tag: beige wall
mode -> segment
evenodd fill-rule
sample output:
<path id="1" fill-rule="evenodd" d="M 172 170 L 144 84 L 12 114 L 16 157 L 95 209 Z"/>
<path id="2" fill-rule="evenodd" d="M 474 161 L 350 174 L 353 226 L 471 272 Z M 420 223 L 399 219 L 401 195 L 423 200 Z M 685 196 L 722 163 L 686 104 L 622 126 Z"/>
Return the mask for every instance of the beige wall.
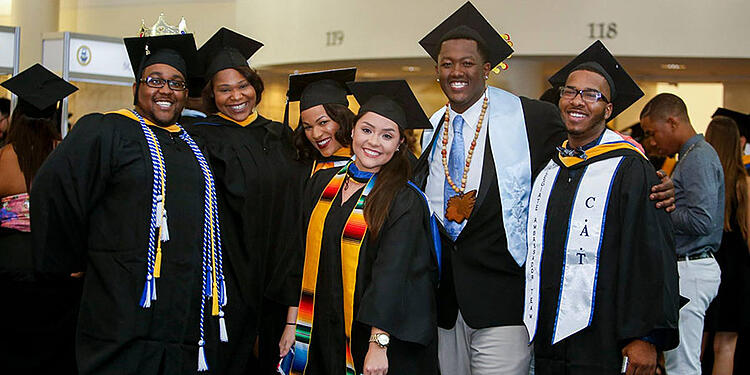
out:
<path id="1" fill-rule="evenodd" d="M 60 31 L 72 31 L 80 33 L 120 37 L 137 35 L 143 18 L 147 27 L 155 23 L 160 13 L 164 13 L 168 23 L 176 25 L 182 16 L 186 18 L 189 31 L 195 34 L 196 41 L 199 45 L 206 41 L 217 29 L 223 26 L 230 28 L 236 28 L 235 17 L 236 12 L 235 1 L 229 0 L 205 1 L 179 1 L 169 0 L 152 1 L 132 0 L 128 1 L 108 0 L 60 0 Z"/>
<path id="2" fill-rule="evenodd" d="M 750 24 L 745 16 L 750 13 L 750 2 L 737 0 L 714 1 L 642 0 L 586 2 L 586 6 L 569 1 L 549 0 L 474 0 L 473 2 L 498 30 L 511 35 L 517 55 L 574 55 L 591 43 L 589 23 L 616 23 L 617 36 L 604 42 L 620 56 L 750 57 L 750 49 L 737 47 L 746 45 L 746 35 L 750 34 Z M 269 1 L 261 0 L 237 0 L 237 29 L 267 44 L 256 59 L 258 64 L 279 64 L 291 62 L 426 56 L 416 42 L 462 4 L 464 0 L 381 0 L 376 3 L 370 1 L 310 0 Z M 326 46 L 329 31 L 344 31 L 344 43 L 334 46 Z"/>
<path id="3" fill-rule="evenodd" d="M 750 113 L 750 82 L 733 82 L 724 84 L 724 106 L 734 110 L 746 113 Z"/>

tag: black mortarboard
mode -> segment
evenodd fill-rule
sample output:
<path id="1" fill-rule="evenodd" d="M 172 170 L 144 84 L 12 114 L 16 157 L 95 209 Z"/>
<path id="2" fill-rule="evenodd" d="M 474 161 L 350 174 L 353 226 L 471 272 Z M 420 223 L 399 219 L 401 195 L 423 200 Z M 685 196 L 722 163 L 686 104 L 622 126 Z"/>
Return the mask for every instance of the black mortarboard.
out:
<path id="1" fill-rule="evenodd" d="M 211 79 L 216 72 L 226 69 L 243 66 L 248 67 L 248 59 L 260 49 L 263 45 L 262 43 L 242 35 L 222 26 L 207 42 L 202 45 L 198 51 L 199 56 L 205 67 L 204 78 Z"/>
<path id="2" fill-rule="evenodd" d="M 180 72 L 184 77 L 186 81 L 190 84 L 190 76 L 199 75 L 200 65 L 197 56 L 197 51 L 195 45 L 193 34 L 175 34 L 173 35 L 163 35 L 157 36 L 124 38 L 124 40 L 134 73 L 136 82 L 140 80 L 144 69 L 148 66 L 161 63 L 171 66 Z M 138 92 L 140 85 L 136 85 L 136 92 L 134 96 L 134 104 L 137 104 Z"/>
<path id="3" fill-rule="evenodd" d="M 203 88 L 204 88 L 207 82 L 201 75 L 194 75 L 188 78 L 188 93 L 189 97 L 193 98 L 197 98 L 201 97 Z"/>
<path id="4" fill-rule="evenodd" d="M 405 80 L 391 80 L 387 81 L 351 82 L 346 83 L 360 105 L 359 113 L 374 112 L 393 121 L 403 129 L 430 129 L 432 126 L 408 84 Z"/>
<path id="5" fill-rule="evenodd" d="M 136 81 L 140 79 L 143 71 L 148 66 L 159 63 L 170 65 L 182 73 L 186 80 L 192 75 L 199 73 L 200 68 L 198 62 L 194 38 L 192 34 L 176 34 L 174 35 L 165 35 L 146 37 L 138 37 L 124 38 L 124 40 L 134 73 Z"/>
<path id="6" fill-rule="evenodd" d="M 610 87 L 611 96 L 607 98 L 613 105 L 612 115 L 606 120 L 609 121 L 613 119 L 643 96 L 643 92 L 636 83 L 628 74 L 611 53 L 607 49 L 601 41 L 598 40 L 576 57 L 564 67 L 547 80 L 554 86 L 564 86 L 570 73 L 579 70 L 586 70 L 593 71 L 603 76 L 607 81 Z"/>
<path id="7" fill-rule="evenodd" d="M 343 69 L 338 69 L 298 74 L 293 74 L 289 76 L 289 88 L 287 94 L 288 101 L 300 101 L 300 111 L 322 104 L 335 104 L 348 105 L 347 95 L 351 94 L 345 83 L 355 81 L 356 72 L 356 68 L 345 68 Z"/>
<path id="8" fill-rule="evenodd" d="M 340 104 L 348 107 L 347 95 L 351 93 L 346 85 L 346 82 L 354 81 L 356 74 L 356 68 L 344 68 L 329 70 L 289 75 L 289 87 L 287 93 L 287 100 L 283 118 L 284 124 L 288 125 L 288 115 L 289 102 L 296 101 L 300 101 L 300 112 L 320 104 Z"/>
<path id="9" fill-rule="evenodd" d="M 55 112 L 57 103 L 69 95 L 78 90 L 78 88 L 64 80 L 38 63 L 0 84 L 19 97 L 19 102 L 16 110 L 20 110 L 26 116 L 38 118 L 45 118 L 53 116 Z"/>
<path id="10" fill-rule="evenodd" d="M 714 113 L 711 117 L 719 116 L 723 116 L 731 118 L 735 121 L 738 127 L 740 134 L 746 138 L 746 139 L 750 139 L 750 114 L 746 114 L 725 108 L 719 107 Z"/>
<path id="11" fill-rule="evenodd" d="M 487 58 L 493 68 L 513 53 L 513 50 L 503 38 L 470 2 L 467 2 L 422 39 L 419 43 L 433 59 L 437 62 L 442 42 L 452 39 L 469 39 L 477 41 L 478 44 L 483 44 L 486 49 L 488 54 Z"/>

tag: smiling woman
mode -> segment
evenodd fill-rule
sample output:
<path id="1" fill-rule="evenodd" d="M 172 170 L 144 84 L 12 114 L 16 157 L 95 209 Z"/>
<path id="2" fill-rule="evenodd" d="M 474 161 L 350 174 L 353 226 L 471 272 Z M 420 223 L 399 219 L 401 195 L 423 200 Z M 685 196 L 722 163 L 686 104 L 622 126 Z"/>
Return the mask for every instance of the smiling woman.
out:
<path id="1" fill-rule="evenodd" d="M 405 81 L 346 83 L 361 105 L 353 133 L 352 146 L 357 158 L 343 167 L 320 171 L 311 178 L 303 202 L 304 207 L 301 233 L 307 234 L 300 241 L 295 273 L 291 278 L 286 298 L 291 300 L 286 329 L 280 343 L 281 355 L 287 355 L 290 347 L 294 346 L 292 373 L 339 375 L 354 373 L 367 375 L 400 374 L 433 374 L 437 372 L 435 289 L 438 273 L 431 218 L 424 195 L 407 180 L 411 172 L 403 135 L 405 129 L 430 127 L 429 122 Z"/>
<path id="2" fill-rule="evenodd" d="M 262 373 L 256 366 L 252 349 L 259 331 L 259 316 L 273 310 L 264 298 L 270 277 L 280 260 L 280 254 L 289 231 L 285 226 L 294 222 L 298 205 L 288 203 L 294 199 L 291 180 L 305 173 L 294 166 L 294 152 L 291 145 L 291 129 L 278 122 L 271 121 L 257 113 L 256 108 L 261 99 L 264 87 L 261 79 L 255 71 L 248 66 L 247 61 L 263 44 L 227 29 L 222 28 L 200 48 L 199 53 L 206 67 L 204 75 L 209 81 L 202 91 L 206 107 L 212 114 L 189 125 L 186 129 L 202 144 L 217 181 L 217 196 L 224 247 L 230 261 L 235 260 L 233 273 L 237 275 L 241 297 L 228 302 L 227 324 L 234 332 L 228 344 L 226 368 L 219 371 L 229 373 Z"/>

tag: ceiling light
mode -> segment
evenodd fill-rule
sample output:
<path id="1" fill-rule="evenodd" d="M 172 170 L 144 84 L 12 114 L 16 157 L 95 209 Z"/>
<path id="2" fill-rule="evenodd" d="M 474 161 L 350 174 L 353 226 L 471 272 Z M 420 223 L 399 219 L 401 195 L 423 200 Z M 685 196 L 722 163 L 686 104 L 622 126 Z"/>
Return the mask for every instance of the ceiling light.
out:
<path id="1" fill-rule="evenodd" d="M 685 70 L 687 65 L 675 63 L 668 63 L 666 64 L 661 64 L 661 68 L 667 70 Z"/>
<path id="2" fill-rule="evenodd" d="M 421 67 L 415 66 L 402 66 L 401 69 L 402 71 L 409 72 L 417 72 L 421 71 Z"/>

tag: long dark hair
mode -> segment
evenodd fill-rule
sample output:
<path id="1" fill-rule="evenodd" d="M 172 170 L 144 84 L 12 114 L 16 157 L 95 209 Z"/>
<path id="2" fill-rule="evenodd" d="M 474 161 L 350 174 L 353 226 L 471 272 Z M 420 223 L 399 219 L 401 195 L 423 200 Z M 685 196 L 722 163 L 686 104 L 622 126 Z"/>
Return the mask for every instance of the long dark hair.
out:
<path id="1" fill-rule="evenodd" d="M 232 68 L 239 72 L 249 83 L 254 88 L 256 100 L 253 108 L 255 109 L 260 104 L 264 88 L 264 84 L 261 78 L 255 70 L 246 66 L 240 66 Z M 219 111 L 215 103 L 215 97 L 213 91 L 213 77 L 210 78 L 202 90 L 201 95 L 203 102 L 203 107 L 210 113 L 215 113 Z"/>
<path id="2" fill-rule="evenodd" d="M 407 183 L 411 176 L 412 170 L 408 157 L 409 149 L 404 141 L 399 147 L 390 160 L 384 165 L 383 165 L 378 173 L 376 181 L 372 191 L 368 196 L 364 208 L 364 217 L 367 224 L 372 240 L 377 238 L 384 223 L 387 218 L 390 207 L 396 195 Z M 400 140 L 405 140 L 404 130 L 398 127 L 399 131 Z M 359 113 L 354 122 L 354 126 L 365 113 Z"/>
<path id="3" fill-rule="evenodd" d="M 17 156 L 19 166 L 24 176 L 27 192 L 30 191 L 32 181 L 36 173 L 42 164 L 55 147 L 56 142 L 60 141 L 61 137 L 59 131 L 59 123 L 55 118 L 59 111 L 56 111 L 52 117 L 42 118 L 36 118 L 27 116 L 20 110 L 15 110 L 12 115 L 6 140 L 8 145 L 11 145 Z"/>
<path id="4" fill-rule="evenodd" d="M 737 124 L 732 118 L 721 116 L 716 116 L 710 122 L 707 129 L 705 138 L 717 152 L 724 171 L 725 192 L 724 231 L 732 231 L 731 222 L 733 212 L 743 237 L 747 242 L 748 236 L 747 230 L 748 212 L 747 208 L 748 192 L 747 173 L 743 165 L 740 144 L 740 136 Z"/>
<path id="5" fill-rule="evenodd" d="M 351 146 L 351 134 L 354 122 L 355 116 L 348 107 L 340 104 L 330 103 L 332 104 L 323 104 L 323 108 L 330 119 L 339 125 L 339 129 L 334 135 L 337 141 L 344 147 Z M 297 160 L 318 160 L 322 158 L 321 154 L 311 143 L 306 137 L 304 128 L 301 117 L 299 123 L 294 131 L 292 139 L 297 155 Z"/>

